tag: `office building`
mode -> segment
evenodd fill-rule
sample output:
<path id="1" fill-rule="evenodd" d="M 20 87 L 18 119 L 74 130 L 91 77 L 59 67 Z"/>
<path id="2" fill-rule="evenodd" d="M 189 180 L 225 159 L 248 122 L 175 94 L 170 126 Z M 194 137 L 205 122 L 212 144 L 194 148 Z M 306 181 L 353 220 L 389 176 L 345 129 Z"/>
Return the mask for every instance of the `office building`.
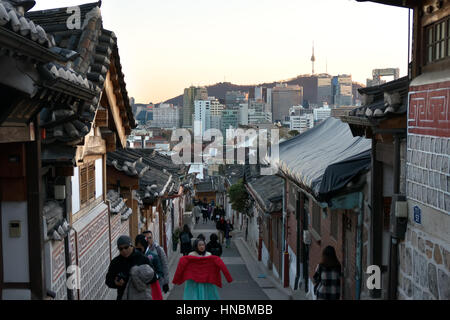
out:
<path id="1" fill-rule="evenodd" d="M 272 89 L 272 115 L 273 121 L 289 121 L 290 116 L 289 111 L 292 106 L 299 105 L 303 105 L 303 88 L 297 85 L 291 86 L 284 84 L 277 84 L 277 86 Z"/>
<path id="2" fill-rule="evenodd" d="M 353 96 L 352 89 L 353 91 L 352 83 L 352 79 L 351 75 L 340 75 L 333 78 L 334 101 L 334 105 L 337 107 L 344 106 L 351 106 L 353 103 Z"/>
<path id="3" fill-rule="evenodd" d="M 187 128 L 191 128 L 192 126 L 193 117 L 195 109 L 195 100 L 208 100 L 208 93 L 206 87 L 192 87 L 185 89 L 183 99 L 183 127 Z"/>
<path id="4" fill-rule="evenodd" d="M 330 75 L 326 74 L 320 74 L 319 76 L 318 74 L 317 104 L 321 107 L 325 104 L 331 105 L 333 102 L 333 95 L 332 78 Z"/>
<path id="5" fill-rule="evenodd" d="M 314 115 L 312 114 L 297 115 L 294 113 L 290 118 L 290 122 L 289 126 L 291 131 L 294 130 L 298 131 L 300 134 L 314 127 Z"/>
<path id="6" fill-rule="evenodd" d="M 331 116 L 331 110 L 326 104 L 324 107 L 318 108 L 313 109 L 314 119 L 315 122 L 320 122 L 327 118 Z"/>
<path id="7" fill-rule="evenodd" d="M 158 108 L 153 108 L 152 114 L 153 114 L 152 120 L 148 123 L 153 127 L 157 127 L 165 129 L 175 129 L 181 127 L 182 119 L 182 110 L 180 107 L 169 104 L 160 104 Z"/>

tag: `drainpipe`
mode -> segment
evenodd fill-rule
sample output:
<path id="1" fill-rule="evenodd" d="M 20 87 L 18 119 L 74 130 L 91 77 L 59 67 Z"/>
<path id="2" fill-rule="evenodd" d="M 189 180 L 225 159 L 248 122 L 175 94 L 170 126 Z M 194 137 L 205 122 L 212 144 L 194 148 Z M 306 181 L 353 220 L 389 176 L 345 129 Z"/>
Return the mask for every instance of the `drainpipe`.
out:
<path id="1" fill-rule="evenodd" d="M 362 242 L 362 235 L 364 210 L 363 205 L 364 205 L 363 201 L 364 197 L 362 191 L 359 194 L 359 205 L 357 221 L 357 236 L 356 259 L 356 300 L 360 300 L 362 280 Z"/>
<path id="2" fill-rule="evenodd" d="M 286 187 L 287 182 L 288 181 L 284 180 L 283 187 L 283 195 L 282 199 L 283 211 L 283 226 L 282 235 L 283 243 L 283 247 L 282 249 L 284 253 L 283 257 L 284 265 L 284 283 L 283 283 L 285 288 L 289 286 L 289 260 L 288 243 L 287 239 L 288 231 L 287 233 L 288 224 L 287 220 L 286 203 L 286 192 L 287 188 Z"/>
<path id="3" fill-rule="evenodd" d="M 295 281 L 294 290 L 298 290 L 299 288 L 299 283 L 301 275 L 301 264 L 300 266 L 301 258 L 301 238 L 303 233 L 301 229 L 300 219 L 303 214 L 302 207 L 304 211 L 304 197 L 303 193 L 298 193 L 298 197 L 299 197 L 296 202 L 296 212 L 297 226 L 296 253 L 296 276 Z"/>
<path id="4" fill-rule="evenodd" d="M 392 230 L 395 232 L 391 232 L 390 258 L 389 291 L 389 300 L 397 300 L 398 273 L 398 245 L 399 239 L 397 229 L 397 219 L 394 214 L 391 214 L 392 219 L 391 224 Z M 396 195 L 400 194 L 400 138 L 398 134 L 394 134 L 394 180 L 393 193 Z"/>

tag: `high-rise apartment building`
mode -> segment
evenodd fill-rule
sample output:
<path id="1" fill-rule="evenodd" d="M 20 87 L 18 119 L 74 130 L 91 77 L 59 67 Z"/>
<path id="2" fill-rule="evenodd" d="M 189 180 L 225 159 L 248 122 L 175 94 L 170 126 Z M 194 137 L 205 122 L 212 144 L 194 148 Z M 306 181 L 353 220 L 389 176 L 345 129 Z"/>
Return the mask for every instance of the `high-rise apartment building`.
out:
<path id="1" fill-rule="evenodd" d="M 206 87 L 195 87 L 191 86 L 193 87 L 186 88 L 184 92 L 183 103 L 183 127 L 187 128 L 191 128 L 193 124 L 193 117 L 195 110 L 195 100 L 208 100 L 208 93 Z"/>
<path id="2" fill-rule="evenodd" d="M 284 84 L 277 84 L 277 86 L 272 89 L 272 117 L 273 121 L 289 121 L 289 111 L 292 106 L 301 105 L 303 104 L 303 88 L 297 85 L 291 86 Z"/>
<path id="3" fill-rule="evenodd" d="M 211 109 L 210 111 L 211 104 L 211 100 L 195 100 L 194 103 L 195 108 L 194 115 L 194 134 L 203 136 L 205 132 L 211 128 Z"/>

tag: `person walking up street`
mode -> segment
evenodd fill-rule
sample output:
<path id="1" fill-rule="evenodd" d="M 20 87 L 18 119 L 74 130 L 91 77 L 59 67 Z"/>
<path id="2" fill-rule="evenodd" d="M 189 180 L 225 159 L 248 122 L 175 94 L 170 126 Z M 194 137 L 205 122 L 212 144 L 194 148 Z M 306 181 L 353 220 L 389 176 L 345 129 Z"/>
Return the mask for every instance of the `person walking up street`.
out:
<path id="1" fill-rule="evenodd" d="M 150 231 L 146 231 L 142 233 L 147 237 L 148 246 L 147 250 L 144 255 L 149 255 L 148 251 L 154 255 L 158 256 L 162 265 L 163 275 L 159 280 L 160 285 L 164 293 L 167 293 L 169 290 L 169 271 L 167 255 L 162 247 L 154 241 L 153 237 L 153 233 Z"/>
<path id="2" fill-rule="evenodd" d="M 227 268 L 221 258 L 213 255 L 209 252 L 206 251 L 206 246 L 204 241 L 200 239 L 196 239 L 194 243 L 194 251 L 187 256 L 181 257 L 176 270 L 173 281 L 174 285 L 180 285 L 186 282 L 183 297 L 184 300 L 220 300 L 218 289 L 218 287 L 222 288 L 222 282 L 221 271 L 230 284 L 233 280 Z"/>
<path id="3" fill-rule="evenodd" d="M 191 240 L 193 237 L 192 233 L 191 233 L 189 228 L 187 224 L 185 224 L 183 228 L 183 230 L 180 235 L 180 251 L 183 255 L 184 256 L 188 255 L 192 250 L 192 247 Z"/>
<path id="4" fill-rule="evenodd" d="M 213 208 L 213 207 L 210 203 L 208 206 L 208 220 L 211 221 L 213 220 L 212 216 Z"/>
<path id="5" fill-rule="evenodd" d="M 201 208 L 199 204 L 198 204 L 194 207 L 193 212 L 195 219 L 195 224 L 197 225 L 199 222 L 201 215 L 202 217 L 202 212 Z M 206 217 L 203 217 L 203 221 L 204 219 Z"/>
<path id="6" fill-rule="evenodd" d="M 226 248 L 230 248 L 232 235 L 231 234 L 231 230 L 232 232 L 234 228 L 229 219 L 228 219 L 225 226 L 225 234 L 226 244 Z"/>
<path id="7" fill-rule="evenodd" d="M 132 267 L 136 266 L 147 265 L 151 268 L 149 259 L 143 254 L 132 246 L 132 242 L 129 236 L 123 235 L 117 239 L 117 244 L 120 254 L 111 261 L 106 276 L 105 284 L 112 289 L 117 289 L 117 300 L 122 300 L 122 298 L 130 278 L 130 272 Z M 151 284 L 157 281 L 157 277 L 155 272 L 153 272 L 153 276 L 149 284 Z"/>
<path id="8" fill-rule="evenodd" d="M 220 257 L 222 254 L 223 250 L 221 245 L 218 241 L 218 237 L 214 232 L 210 237 L 210 241 L 206 246 L 206 251 L 211 253 L 213 255 Z"/>
<path id="9" fill-rule="evenodd" d="M 322 253 L 322 257 L 321 261 L 316 268 L 315 273 L 313 277 L 314 283 L 314 293 L 318 300 L 339 300 L 341 292 L 341 265 L 338 260 L 336 254 L 335 249 L 331 246 L 327 246 Z"/>
<path id="10" fill-rule="evenodd" d="M 143 234 L 136 235 L 135 244 L 136 249 L 143 253 L 149 259 L 152 268 L 155 272 L 157 276 L 158 280 L 164 277 L 164 274 L 162 264 L 158 254 L 148 250 L 148 242 L 147 237 Z M 154 282 L 150 285 L 152 290 L 151 294 L 152 300 L 163 300 L 162 293 L 159 281 Z M 145 270 L 141 270 L 141 272 L 145 272 Z"/>
<path id="11" fill-rule="evenodd" d="M 203 218 L 203 224 L 207 223 L 208 217 L 208 211 L 207 206 L 204 202 L 201 206 L 201 210 Z"/>
<path id="12" fill-rule="evenodd" d="M 219 232 L 220 244 L 222 244 L 223 246 L 225 234 L 226 228 L 226 222 L 223 217 L 217 222 L 216 227 L 216 228 Z"/>

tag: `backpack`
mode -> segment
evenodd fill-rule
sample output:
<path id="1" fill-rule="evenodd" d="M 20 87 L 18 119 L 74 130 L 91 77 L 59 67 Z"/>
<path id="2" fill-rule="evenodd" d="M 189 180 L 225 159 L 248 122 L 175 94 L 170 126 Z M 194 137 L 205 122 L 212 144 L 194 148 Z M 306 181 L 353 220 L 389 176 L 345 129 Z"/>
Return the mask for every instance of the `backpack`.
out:
<path id="1" fill-rule="evenodd" d="M 216 256 L 220 256 L 220 248 L 218 247 L 214 247 L 210 249 L 211 254 Z"/>
<path id="2" fill-rule="evenodd" d="M 188 234 L 186 233 L 182 233 L 181 236 L 181 243 L 190 243 L 190 239 Z"/>

